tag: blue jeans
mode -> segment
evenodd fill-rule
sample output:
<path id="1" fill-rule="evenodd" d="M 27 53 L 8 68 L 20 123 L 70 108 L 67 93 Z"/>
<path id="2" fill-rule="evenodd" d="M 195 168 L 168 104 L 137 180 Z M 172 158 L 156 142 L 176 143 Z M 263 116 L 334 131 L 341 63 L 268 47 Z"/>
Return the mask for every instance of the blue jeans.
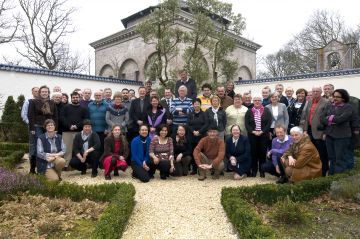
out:
<path id="1" fill-rule="evenodd" d="M 330 163 L 329 174 L 332 175 L 336 173 L 341 173 L 347 170 L 348 169 L 348 165 L 351 164 L 350 160 L 351 160 L 347 155 L 349 148 L 351 140 L 351 138 L 334 138 L 330 136 L 326 135 L 326 145 L 328 156 L 329 161 Z"/>

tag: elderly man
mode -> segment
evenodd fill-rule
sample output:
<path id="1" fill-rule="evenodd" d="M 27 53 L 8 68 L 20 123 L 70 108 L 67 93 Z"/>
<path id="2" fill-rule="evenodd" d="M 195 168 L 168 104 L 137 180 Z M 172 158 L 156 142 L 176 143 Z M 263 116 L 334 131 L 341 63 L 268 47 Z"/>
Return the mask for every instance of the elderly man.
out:
<path id="1" fill-rule="evenodd" d="M 285 176 L 285 172 L 280 160 L 283 155 L 293 141 L 291 136 L 287 135 L 286 132 L 287 131 L 285 126 L 283 125 L 277 125 L 274 130 L 275 130 L 276 137 L 272 140 L 272 145 L 271 150 L 268 151 L 267 156 L 269 159 L 271 156 L 271 160 L 269 160 L 263 164 L 262 165 L 262 171 L 270 174 L 279 177 L 277 183 L 282 183 L 280 184 L 287 182 L 287 177 Z"/>
<path id="2" fill-rule="evenodd" d="M 172 102 L 170 109 L 170 112 L 173 116 L 173 131 L 171 132 L 176 132 L 177 128 L 178 125 L 183 124 L 187 124 L 187 120 L 188 116 L 194 109 L 192 103 L 192 99 L 187 97 L 186 98 L 187 93 L 187 89 L 185 85 L 183 85 L 179 87 L 178 92 L 179 97 L 175 98 Z"/>
<path id="3" fill-rule="evenodd" d="M 324 93 L 322 97 L 327 98 L 325 99 L 329 99 L 331 98 L 334 91 L 334 85 L 332 84 L 325 84 L 323 87 L 323 91 Z"/>
<path id="4" fill-rule="evenodd" d="M 165 88 L 164 91 L 164 97 L 161 99 L 160 104 L 165 108 L 168 110 L 170 109 L 173 98 L 173 94 L 171 90 L 171 88 Z"/>
<path id="5" fill-rule="evenodd" d="M 295 100 L 294 96 L 293 98 L 294 90 L 292 87 L 287 87 L 285 91 L 286 97 L 287 102 L 288 100 L 288 106 L 290 106 Z"/>
<path id="6" fill-rule="evenodd" d="M 296 126 L 291 129 L 290 132 L 294 142 L 284 154 L 281 158 L 281 161 L 285 169 L 285 173 L 290 182 L 299 182 L 299 181 L 312 179 L 317 177 L 321 177 L 322 173 L 322 168 L 319 154 L 315 147 L 308 136 L 304 134 L 302 128 Z"/>
<path id="7" fill-rule="evenodd" d="M 135 91 L 132 89 L 130 89 L 129 92 L 129 98 L 131 102 L 133 100 L 136 99 Z"/>
<path id="8" fill-rule="evenodd" d="M 217 95 L 220 99 L 221 101 L 220 105 L 225 111 L 228 106 L 233 105 L 233 99 L 225 94 L 225 87 L 223 86 L 218 86 L 217 89 Z"/>
<path id="9" fill-rule="evenodd" d="M 178 97 L 179 97 L 178 91 L 180 87 L 180 86 L 184 85 L 187 89 L 187 93 L 186 97 L 190 98 L 191 99 L 195 99 L 197 95 L 197 89 L 195 80 L 189 78 L 188 73 L 185 69 L 179 72 L 180 80 L 177 81 L 175 87 L 175 96 Z"/>
<path id="10" fill-rule="evenodd" d="M 271 103 L 270 98 L 271 91 L 269 87 L 267 86 L 262 89 L 262 94 L 261 92 L 263 100 L 262 101 L 262 105 L 265 106 Z"/>
<path id="11" fill-rule="evenodd" d="M 88 107 L 91 123 L 92 121 L 92 130 L 98 134 L 101 143 L 100 154 L 103 152 L 103 148 L 105 135 L 105 132 L 107 128 L 106 117 L 106 112 L 108 104 L 105 101 L 102 97 L 103 95 L 101 91 L 102 90 L 96 90 L 98 91 L 94 92 L 94 96 L 95 100 L 89 103 Z"/>
<path id="12" fill-rule="evenodd" d="M 321 114 L 325 108 L 328 103 L 328 100 L 321 96 L 322 90 L 320 86 L 314 86 L 312 89 L 312 97 L 309 101 L 305 114 L 305 120 L 300 125 L 308 134 L 312 142 L 315 146 L 319 153 L 322 164 L 322 176 L 326 176 L 327 172 L 329 169 L 329 164 L 326 146 L 324 138 L 324 130 L 321 126 L 320 121 Z"/>
<path id="13" fill-rule="evenodd" d="M 88 108 L 89 103 L 93 100 L 91 100 L 92 93 L 91 89 L 87 88 L 82 91 L 83 95 L 83 97 L 80 101 L 80 106 L 84 108 Z"/>
<path id="14" fill-rule="evenodd" d="M 199 169 L 199 176 L 198 180 L 202 181 L 206 179 L 206 171 L 210 171 L 210 170 L 214 169 L 213 179 L 219 179 L 219 177 L 224 168 L 224 162 L 223 162 L 225 154 L 225 144 L 223 140 L 219 139 L 217 127 L 215 125 L 211 125 L 208 130 L 208 135 L 200 140 L 198 144 L 194 150 L 193 155 L 196 163 Z"/>

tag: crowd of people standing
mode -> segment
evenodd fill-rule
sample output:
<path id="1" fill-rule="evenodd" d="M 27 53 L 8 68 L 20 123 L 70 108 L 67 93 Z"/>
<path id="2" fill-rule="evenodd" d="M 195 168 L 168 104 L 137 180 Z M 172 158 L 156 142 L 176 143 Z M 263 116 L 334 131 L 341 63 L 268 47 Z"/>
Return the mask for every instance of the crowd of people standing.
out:
<path id="1" fill-rule="evenodd" d="M 172 176 L 177 177 L 197 174 L 199 180 L 205 180 L 210 173 L 213 179 L 217 179 L 227 172 L 232 172 L 234 180 L 240 180 L 246 177 L 265 177 L 265 172 L 279 177 L 277 183 L 294 182 L 343 172 L 354 167 L 354 150 L 358 143 L 359 129 L 359 99 L 351 96 L 343 89 L 335 89 L 330 83 L 323 87 L 315 86 L 310 90 L 300 88 L 295 91 L 290 87 L 286 88 L 280 83 L 273 90 L 265 86 L 260 94 L 236 93 L 232 82 L 219 86 L 214 91 L 209 83 L 202 84 L 201 95 L 197 95 L 196 82 L 184 70 L 179 73 L 180 79 L 176 83 L 175 89 L 164 88 L 164 97 L 160 98 L 157 91 L 152 89 L 151 80 L 138 89 L 138 98 L 132 90 L 124 89 L 113 93 L 111 88 L 94 91 L 93 98 L 91 89 L 75 89 L 69 96 L 61 91 L 61 87 L 54 87 L 51 94 L 48 86 L 33 87 L 32 92 L 33 98 L 25 101 L 22 111 L 22 118 L 29 126 L 29 139 L 30 173 L 42 173 L 50 180 L 61 180 L 61 171 L 75 169 L 85 175 L 88 168 L 91 168 L 91 177 L 97 177 L 99 167 L 104 169 L 104 178 L 108 180 L 131 167 L 133 177 L 143 182 L 147 182 L 154 178 L 155 171 L 159 170 L 160 178 L 164 180 Z"/>

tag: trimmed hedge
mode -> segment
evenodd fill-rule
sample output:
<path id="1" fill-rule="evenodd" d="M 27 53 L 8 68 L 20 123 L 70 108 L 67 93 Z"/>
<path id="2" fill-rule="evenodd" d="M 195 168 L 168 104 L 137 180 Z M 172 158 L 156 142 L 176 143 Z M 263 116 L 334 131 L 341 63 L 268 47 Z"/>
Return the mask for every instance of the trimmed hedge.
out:
<path id="1" fill-rule="evenodd" d="M 135 189 L 133 185 L 127 184 L 120 188 L 112 199 L 110 204 L 102 215 L 99 221 L 96 226 L 93 237 L 91 238 L 100 238 L 104 239 L 121 238 L 122 234 L 125 229 L 126 225 L 135 205 L 134 198 L 135 193 Z"/>
<path id="2" fill-rule="evenodd" d="M 6 168 L 9 169 L 14 169 L 16 165 L 17 164 L 21 162 L 22 158 L 24 155 L 24 151 L 20 151 L 22 150 L 18 151 L 13 151 L 10 155 L 3 157 L 0 158 L 0 167 Z M 5 150 L 8 152 L 9 152 L 9 150 Z"/>
<path id="3" fill-rule="evenodd" d="M 16 151 L 21 150 L 28 153 L 29 147 L 28 143 L 21 143 L 5 142 L 0 142 L 0 151 L 5 150 L 9 150 Z"/>
<path id="4" fill-rule="evenodd" d="M 14 122 L 16 123 L 8 122 L 1 122 L 0 125 L 0 140 L 3 141 L 9 141 L 13 142 L 24 143 L 28 142 L 29 138 L 29 134 L 28 127 L 27 125 L 21 122 Z"/>
<path id="5" fill-rule="evenodd" d="M 276 231 L 270 227 L 263 224 L 261 219 L 251 204 L 262 203 L 262 204 L 273 205 L 278 201 L 283 200 L 288 197 L 292 201 L 297 202 L 308 201 L 329 191 L 332 182 L 348 176 L 356 174 L 360 171 L 359 159 L 356 164 L 356 168 L 345 173 L 341 174 L 304 181 L 294 184 L 284 184 L 280 185 L 272 184 L 256 185 L 251 187 L 227 188 L 222 188 L 221 202 L 228 217 L 239 233 L 242 238 L 276 238 Z"/>

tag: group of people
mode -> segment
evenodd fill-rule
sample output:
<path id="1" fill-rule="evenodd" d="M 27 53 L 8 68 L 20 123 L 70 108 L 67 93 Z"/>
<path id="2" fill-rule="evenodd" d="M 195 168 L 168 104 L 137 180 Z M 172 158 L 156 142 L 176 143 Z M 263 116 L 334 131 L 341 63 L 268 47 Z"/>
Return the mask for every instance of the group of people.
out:
<path id="1" fill-rule="evenodd" d="M 131 167 L 133 177 L 143 182 L 147 182 L 154 178 L 155 171 L 160 170 L 160 179 L 198 174 L 198 180 L 205 180 L 209 173 L 215 180 L 226 172 L 233 172 L 234 180 L 240 180 L 246 177 L 265 177 L 265 172 L 278 176 L 278 183 L 293 182 L 341 172 L 350 169 L 354 166 L 354 156 L 355 140 L 359 131 L 359 99 L 350 97 L 346 90 L 341 89 L 329 91 L 322 95 L 322 87 L 312 87 L 310 98 L 306 89 L 297 89 L 295 99 L 293 89 L 288 87 L 283 95 L 284 88 L 281 84 L 277 85 L 274 92 L 266 86 L 262 91 L 262 95 L 253 95 L 249 92 L 240 95 L 234 92 L 234 85 L 231 81 L 225 86 L 218 86 L 214 93 L 210 84 L 206 83 L 201 86 L 202 93 L 198 96 L 195 82 L 184 70 L 179 73 L 180 79 L 176 83 L 174 96 L 171 88 L 164 88 L 164 97 L 160 98 L 157 91 L 152 89 L 151 81 L 146 81 L 145 86 L 139 87 L 137 99 L 127 88 L 114 93 L 108 88 L 94 92 L 94 101 L 90 89 L 75 89 L 70 95 L 70 103 L 65 103 L 60 87 L 55 87 L 51 95 L 48 86 L 35 87 L 32 89 L 33 99 L 25 101 L 22 111 L 22 118 L 29 126 L 29 138 L 30 172 L 43 174 L 50 180 L 61 180 L 61 171 L 73 168 L 86 175 L 87 168 L 91 168 L 91 177 L 97 177 L 99 167 L 104 169 L 104 177 L 108 180 Z"/>

